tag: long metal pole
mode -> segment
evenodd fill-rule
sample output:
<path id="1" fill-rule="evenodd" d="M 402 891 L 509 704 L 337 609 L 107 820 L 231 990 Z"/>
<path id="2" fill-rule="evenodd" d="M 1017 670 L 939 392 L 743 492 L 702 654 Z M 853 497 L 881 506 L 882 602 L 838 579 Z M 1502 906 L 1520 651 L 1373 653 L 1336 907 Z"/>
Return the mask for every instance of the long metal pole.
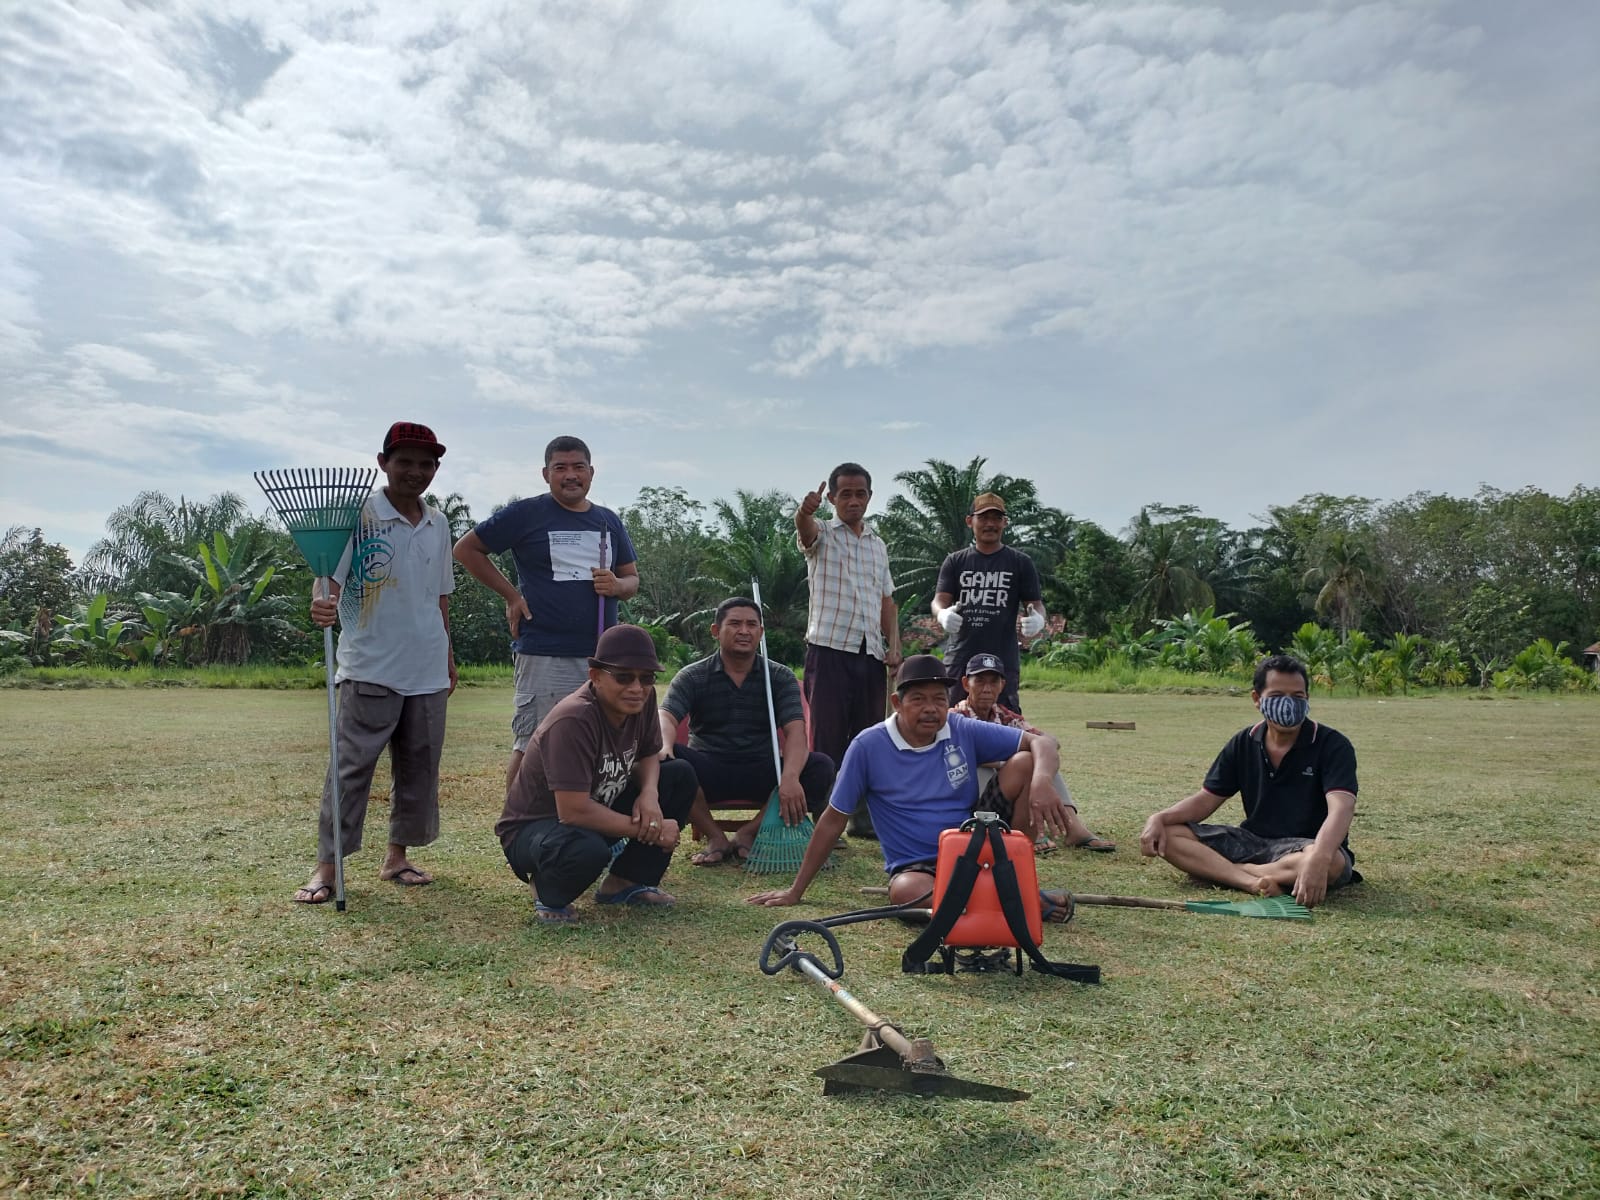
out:
<path id="1" fill-rule="evenodd" d="M 782 781 L 782 767 L 770 672 L 770 666 L 759 582 L 753 576 L 751 580 L 752 595 L 762 622 L 760 645 L 770 738 L 774 762 L 775 779 Z"/>
<path id="2" fill-rule="evenodd" d="M 905 1063 L 925 1063 L 929 1061 L 926 1054 L 845 989 L 838 981 L 830 978 L 811 959 L 801 956 L 791 965 L 828 991 L 857 1019 L 877 1036 L 881 1042 L 897 1053 Z"/>
<path id="3" fill-rule="evenodd" d="M 335 878 L 335 893 L 336 911 L 346 911 L 345 887 L 342 844 L 342 791 L 337 736 L 337 707 L 336 698 L 333 630 L 331 625 L 324 629 L 324 651 L 329 721 L 330 767 Z M 332 597 L 332 578 L 321 578 L 318 582 L 324 597 Z"/>

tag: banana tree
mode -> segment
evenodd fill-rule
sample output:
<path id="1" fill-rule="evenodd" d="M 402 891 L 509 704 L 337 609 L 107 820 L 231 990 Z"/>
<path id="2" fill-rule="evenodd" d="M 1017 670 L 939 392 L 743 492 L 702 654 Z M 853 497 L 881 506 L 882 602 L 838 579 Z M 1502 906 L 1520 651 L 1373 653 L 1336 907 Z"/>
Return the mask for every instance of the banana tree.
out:
<path id="1" fill-rule="evenodd" d="M 200 644 L 197 660 L 204 663 L 242 664 L 250 658 L 253 638 L 275 635 L 292 636 L 301 631 L 287 618 L 300 610 L 302 603 L 298 597 L 267 594 L 272 582 L 281 572 L 294 569 L 274 560 L 276 549 L 271 546 L 256 547 L 248 537 L 233 545 L 222 531 L 217 531 L 209 543 L 198 543 L 196 556 L 172 555 L 168 559 L 196 582 L 194 601 Z"/>
<path id="2" fill-rule="evenodd" d="M 86 665 L 100 666 L 115 665 L 126 660 L 120 652 L 124 632 L 130 632 L 130 622 L 120 614 L 108 619 L 109 594 L 101 591 L 85 604 L 80 604 L 73 613 L 57 615 L 54 619 L 59 631 L 51 643 L 65 654 L 78 657 Z"/>

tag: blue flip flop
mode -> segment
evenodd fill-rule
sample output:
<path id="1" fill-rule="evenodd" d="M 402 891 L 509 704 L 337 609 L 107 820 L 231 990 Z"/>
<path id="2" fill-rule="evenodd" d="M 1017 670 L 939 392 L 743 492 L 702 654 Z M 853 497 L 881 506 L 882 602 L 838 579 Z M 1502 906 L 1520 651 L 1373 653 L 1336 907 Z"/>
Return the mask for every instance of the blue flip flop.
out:
<path id="1" fill-rule="evenodd" d="M 653 901 L 643 897 L 668 895 L 657 886 L 638 884 L 609 895 L 595 894 L 596 905 L 609 906 L 629 905 L 662 908 L 672 907 L 676 901 L 671 898 L 661 901 Z"/>
<path id="2" fill-rule="evenodd" d="M 571 926 L 579 923 L 579 918 L 574 906 L 570 904 L 559 908 L 536 902 L 535 907 L 535 920 L 540 924 L 548 926 Z"/>
<path id="3" fill-rule="evenodd" d="M 1041 906 L 1041 918 L 1043 922 L 1064 924 L 1072 920 L 1074 913 L 1074 903 L 1070 892 L 1062 892 L 1062 903 L 1057 903 L 1047 891 L 1040 889 L 1039 894 Z"/>

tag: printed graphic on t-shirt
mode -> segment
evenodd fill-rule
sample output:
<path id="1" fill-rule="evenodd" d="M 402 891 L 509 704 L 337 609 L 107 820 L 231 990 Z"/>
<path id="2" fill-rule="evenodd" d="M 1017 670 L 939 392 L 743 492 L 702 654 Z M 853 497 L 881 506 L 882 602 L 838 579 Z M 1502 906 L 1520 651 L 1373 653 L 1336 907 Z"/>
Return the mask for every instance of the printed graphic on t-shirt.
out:
<path id="1" fill-rule="evenodd" d="M 960 788 L 969 777 L 970 769 L 961 748 L 954 740 L 946 741 L 944 759 L 947 777 L 953 790 Z"/>
<path id="2" fill-rule="evenodd" d="M 593 569 L 601 566 L 610 567 L 614 558 L 614 549 L 604 531 L 590 530 L 552 531 L 548 535 L 552 579 L 559 582 L 591 581 Z M 606 543 L 602 552 L 602 537 Z"/>
<path id="3" fill-rule="evenodd" d="M 350 568 L 340 598 L 341 617 L 348 623 L 364 625 L 375 607 L 382 590 L 391 582 L 394 547 L 385 535 L 385 524 L 375 520 L 369 511 L 364 509 L 355 535 L 355 546 Z"/>
<path id="4" fill-rule="evenodd" d="M 594 798 L 608 807 L 626 789 L 634 756 L 631 752 L 621 757 L 607 749 L 602 754 L 597 770 Z"/>
<path id="5" fill-rule="evenodd" d="M 963 617 L 975 629 L 983 627 L 992 619 L 1000 618 L 1009 610 L 1014 571 L 995 571 L 967 570 L 960 573 L 958 580 L 961 590 L 956 599 L 960 604 Z"/>

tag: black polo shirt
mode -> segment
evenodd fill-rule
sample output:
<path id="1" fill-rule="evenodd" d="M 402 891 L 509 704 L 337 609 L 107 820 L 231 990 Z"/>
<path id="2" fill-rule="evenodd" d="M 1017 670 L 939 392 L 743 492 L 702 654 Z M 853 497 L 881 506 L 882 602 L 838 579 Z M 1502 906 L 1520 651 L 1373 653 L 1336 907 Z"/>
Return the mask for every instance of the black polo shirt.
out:
<path id="1" fill-rule="evenodd" d="M 1226 744 L 1213 763 L 1203 783 L 1204 791 L 1226 798 L 1240 793 L 1246 816 L 1241 827 L 1262 837 L 1315 837 L 1327 816 L 1326 794 L 1331 791 L 1358 792 L 1356 755 L 1349 739 L 1337 731 L 1309 719 L 1302 724 L 1296 741 L 1275 770 L 1263 745 L 1267 724 L 1264 720 L 1237 733 Z"/>
<path id="2" fill-rule="evenodd" d="M 721 758 L 770 758 L 772 746 L 765 688 L 759 669 L 764 661 L 758 654 L 742 685 L 736 686 L 723 667 L 720 651 L 686 666 L 674 676 L 661 707 L 680 722 L 686 716 L 690 719 L 689 747 Z M 769 664 L 774 709 L 779 728 L 804 717 L 800 688 L 794 673 L 780 663 Z"/>

